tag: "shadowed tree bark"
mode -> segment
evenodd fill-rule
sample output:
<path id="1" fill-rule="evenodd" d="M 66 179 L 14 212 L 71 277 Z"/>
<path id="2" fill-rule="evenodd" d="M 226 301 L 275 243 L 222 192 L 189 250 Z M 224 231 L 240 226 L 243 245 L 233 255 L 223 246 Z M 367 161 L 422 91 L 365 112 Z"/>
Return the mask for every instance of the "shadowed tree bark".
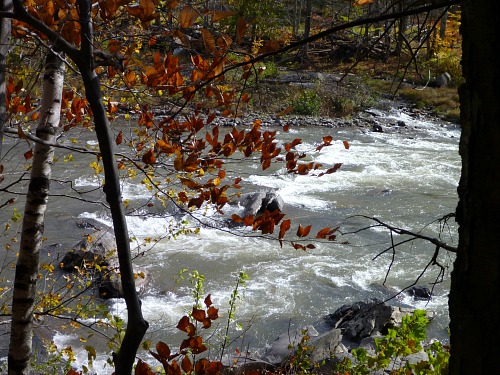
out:
<path id="1" fill-rule="evenodd" d="M 500 283 L 500 221 L 498 217 L 500 210 L 500 169 L 498 165 L 500 158 L 500 68 L 500 2 L 487 0 L 462 1 L 463 73 L 466 82 L 460 89 L 462 134 L 460 144 L 460 153 L 462 157 L 462 172 L 459 188 L 460 201 L 457 210 L 457 220 L 459 224 L 459 243 L 457 257 L 454 267 L 449 304 L 451 321 L 451 353 L 450 374 L 498 374 L 498 339 L 500 327 L 500 299 L 496 288 Z"/>
<path id="2" fill-rule="evenodd" d="M 12 305 L 12 317 L 10 343 L 8 359 L 9 375 L 20 374 L 25 374 L 29 372 L 28 366 L 32 351 L 32 325 L 36 294 L 36 283 L 38 275 L 39 259 L 39 252 L 42 242 L 44 227 L 44 217 L 49 194 L 49 187 L 54 151 L 54 147 L 36 143 L 34 151 L 32 169 L 23 219 L 19 254 L 16 265 Z M 54 53 L 49 52 L 46 59 L 43 86 L 42 101 L 40 111 L 40 118 L 36 132 L 38 138 L 51 143 L 55 138 L 56 129 L 59 125 L 62 92 L 64 79 L 64 64 Z"/>
<path id="3" fill-rule="evenodd" d="M 80 71 L 85 88 L 86 96 L 93 113 L 94 121 L 105 173 L 105 183 L 104 190 L 111 212 L 117 248 L 123 292 L 128 314 L 126 331 L 119 352 L 114 354 L 115 373 L 118 375 L 131 374 L 136 354 L 149 325 L 143 318 L 140 300 L 136 290 L 135 281 L 130 253 L 130 244 L 120 186 L 118 169 L 114 153 L 114 140 L 111 134 L 109 122 L 103 102 L 99 78 L 96 74 L 93 55 L 93 29 L 91 17 L 91 0 L 78 0 L 80 11 L 80 20 L 82 31 L 82 44 L 78 59 L 74 60 Z"/>
<path id="4" fill-rule="evenodd" d="M 6 15 L 25 22 L 39 31 L 53 41 L 55 47 L 67 54 L 70 59 L 77 65 L 84 84 L 86 97 L 92 110 L 94 121 L 105 173 L 105 184 L 104 191 L 110 207 L 117 247 L 122 287 L 128 315 L 126 332 L 121 345 L 119 352 L 114 355 L 115 370 L 116 375 L 131 374 L 137 351 L 148 326 L 142 315 L 141 304 L 135 286 L 135 280 L 131 260 L 129 239 L 120 189 L 118 169 L 114 154 L 114 140 L 111 135 L 108 119 L 102 98 L 100 81 L 95 71 L 95 67 L 93 43 L 93 27 L 91 17 L 91 0 L 77 0 L 81 29 L 81 48 L 77 49 L 40 21 L 29 15 L 20 0 L 13 0 L 14 13 Z M 14 288 L 29 289 L 29 293 L 20 290 L 20 299 L 30 303 L 35 289 L 33 274 L 28 275 L 20 270 L 19 274 L 23 276 L 23 284 L 15 283 Z M 32 350 L 25 345 L 22 349 L 18 347 L 19 353 L 25 351 L 23 358 L 13 358 L 12 363 L 9 356 L 9 374 L 12 366 L 12 374 L 25 373 L 26 367 L 17 371 L 26 365 Z M 26 326 L 26 335 L 32 335 L 31 326 L 32 310 L 18 317 Z M 33 263 L 38 261 L 38 251 L 28 261 Z M 13 351 L 16 345 L 11 342 L 10 346 Z M 13 310 L 13 315 L 23 313 L 19 312 Z M 38 228 L 43 229 L 40 222 Z"/>

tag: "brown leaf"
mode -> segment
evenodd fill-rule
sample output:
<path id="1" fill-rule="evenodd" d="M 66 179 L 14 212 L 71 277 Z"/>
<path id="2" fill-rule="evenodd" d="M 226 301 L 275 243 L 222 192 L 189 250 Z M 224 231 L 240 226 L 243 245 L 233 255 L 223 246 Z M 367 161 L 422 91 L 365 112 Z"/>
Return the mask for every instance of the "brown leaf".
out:
<path id="1" fill-rule="evenodd" d="M 199 30 L 201 32 L 205 48 L 207 52 L 213 54 L 215 51 L 215 39 L 209 30 L 205 28 L 203 28 Z"/>
<path id="2" fill-rule="evenodd" d="M 26 160 L 28 160 L 32 158 L 33 156 L 33 152 L 30 148 L 30 150 L 24 153 L 24 156 Z"/>
<path id="3" fill-rule="evenodd" d="M 179 20 L 180 28 L 188 28 L 193 25 L 195 21 L 198 16 L 198 12 L 193 8 L 189 6 L 185 6 L 180 12 L 179 16 Z"/>
<path id="4" fill-rule="evenodd" d="M 159 341 L 156 345 L 156 349 L 159 355 L 167 360 L 169 360 L 170 359 L 171 351 L 168 345 L 165 343 L 161 341 Z"/>
<path id="5" fill-rule="evenodd" d="M 156 163 L 156 157 L 153 150 L 151 149 L 150 149 L 143 155 L 142 160 L 145 164 L 147 164 L 152 165 Z"/>
<path id="6" fill-rule="evenodd" d="M 213 11 L 212 14 L 212 18 L 214 22 L 217 22 L 226 18 L 233 16 L 236 13 L 233 11 Z"/>
<path id="7" fill-rule="evenodd" d="M 243 220 L 239 215 L 235 214 L 234 213 L 231 217 L 234 222 L 239 223 L 243 222 Z"/>
<path id="8" fill-rule="evenodd" d="M 191 360 L 187 357 L 189 356 L 184 356 L 184 357 L 181 362 L 181 367 L 184 372 L 189 374 L 190 373 L 192 372 L 193 368 L 193 366 Z"/>
<path id="9" fill-rule="evenodd" d="M 310 225 L 306 227 L 302 227 L 302 225 L 299 225 L 297 232 L 297 236 L 300 237 L 304 237 L 308 235 L 310 231 L 312 226 Z"/>
<path id="10" fill-rule="evenodd" d="M 120 131 L 116 138 L 116 141 L 115 141 L 117 145 L 120 145 L 122 143 L 123 139 L 123 135 L 122 131 Z"/>
<path id="11" fill-rule="evenodd" d="M 219 319 L 218 318 L 218 309 L 212 306 L 210 306 L 207 310 L 207 314 L 210 319 L 213 320 Z"/>
<path id="12" fill-rule="evenodd" d="M 247 29 L 247 25 L 243 17 L 238 18 L 236 34 L 237 43 L 240 45 L 245 34 Z"/>
<path id="13" fill-rule="evenodd" d="M 356 0 L 353 5 L 356 6 L 360 6 L 369 4 L 373 3 L 374 0 Z"/>
<path id="14" fill-rule="evenodd" d="M 199 322 L 202 322 L 206 317 L 205 311 L 200 309 L 197 309 L 193 307 L 192 312 L 191 314 L 193 318 Z"/>
<path id="15" fill-rule="evenodd" d="M 26 139 L 26 135 L 23 130 L 20 124 L 18 124 L 17 133 L 19 137 L 19 138 L 24 139 Z"/>
<path id="16" fill-rule="evenodd" d="M 291 220 L 290 219 L 286 219 L 288 220 L 283 221 L 280 226 L 279 239 L 281 240 L 283 239 L 285 234 L 290 228 L 291 224 Z"/>
<path id="17" fill-rule="evenodd" d="M 212 304 L 211 298 L 211 294 L 207 295 L 207 296 L 204 301 L 204 304 L 207 306 L 205 307 L 210 307 Z"/>
<path id="18" fill-rule="evenodd" d="M 277 118 L 278 116 L 278 118 L 286 115 L 292 111 L 293 111 L 293 106 L 289 106 L 276 115 Z M 285 131 L 287 131 L 286 129 Z"/>

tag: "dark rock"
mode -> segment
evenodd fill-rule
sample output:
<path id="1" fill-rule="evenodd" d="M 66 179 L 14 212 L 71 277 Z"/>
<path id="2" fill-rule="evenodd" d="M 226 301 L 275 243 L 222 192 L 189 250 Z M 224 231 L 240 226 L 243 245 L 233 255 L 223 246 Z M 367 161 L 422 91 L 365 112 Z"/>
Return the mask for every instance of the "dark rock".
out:
<path id="1" fill-rule="evenodd" d="M 279 336 L 266 351 L 263 358 L 267 362 L 281 366 L 292 356 L 306 334 L 309 338 L 306 344 L 315 348 L 310 357 L 313 363 L 330 363 L 333 358 L 343 359 L 354 348 L 362 347 L 373 352 L 375 348 L 375 339 L 386 335 L 389 329 L 401 324 L 403 316 L 412 314 L 414 310 L 410 308 L 391 306 L 378 299 L 373 299 L 342 306 L 333 313 L 326 316 L 315 323 L 298 329 L 291 330 Z M 432 312 L 428 312 L 428 318 L 431 319 L 436 315 Z"/>
<path id="2" fill-rule="evenodd" d="M 428 85 L 431 87 L 439 88 L 443 87 L 447 87 L 451 85 L 452 81 L 451 75 L 449 73 L 445 72 L 445 73 L 440 74 L 437 78 Z"/>
<path id="3" fill-rule="evenodd" d="M 379 124 L 374 124 L 372 128 L 372 131 L 375 132 L 383 133 L 384 131 L 383 127 Z"/>
<path id="4" fill-rule="evenodd" d="M 429 288 L 428 288 L 424 286 L 413 286 L 405 291 L 407 294 L 414 297 L 414 299 L 418 299 L 429 300 L 432 298 L 432 294 Z"/>
<path id="5" fill-rule="evenodd" d="M 405 122 L 401 120 L 400 119 L 397 123 L 397 125 L 401 127 L 405 127 L 407 126 Z"/>
<path id="6" fill-rule="evenodd" d="M 283 211 L 284 204 L 283 200 L 279 194 L 275 190 L 271 189 L 242 195 L 240 199 L 237 203 L 243 208 L 243 213 L 239 216 L 244 217 L 252 215 L 254 216 L 258 216 L 262 214 L 266 211 L 273 212 L 276 210 Z"/>
<path id="7" fill-rule="evenodd" d="M 251 372 L 256 373 L 264 374 L 270 372 L 274 373 L 275 366 L 265 361 L 258 359 L 240 355 L 240 356 L 233 357 L 223 360 L 223 364 L 222 375 L 243 375 Z"/>
<path id="8" fill-rule="evenodd" d="M 116 243 L 112 234 L 108 231 L 99 230 L 90 235 L 87 235 L 67 252 L 60 263 L 60 267 L 65 271 L 72 271 L 76 268 L 82 268 L 87 265 L 91 265 L 95 264 L 101 266 L 117 265 L 116 252 Z"/>
<path id="9" fill-rule="evenodd" d="M 64 256 L 59 265 L 62 270 L 66 272 L 72 272 L 78 270 L 85 270 L 90 277 L 95 281 L 94 284 L 98 289 L 100 297 L 107 299 L 110 298 L 123 298 L 123 293 L 119 270 L 119 265 L 117 247 L 115 239 L 112 233 L 112 229 L 96 221 L 95 223 L 90 220 L 78 223 L 78 225 L 84 228 L 100 228 L 87 235 L 70 249 Z M 139 268 L 134 268 L 134 273 L 140 276 L 135 279 L 135 281 L 138 292 L 144 292 L 149 281 L 149 277 L 145 271 Z"/>

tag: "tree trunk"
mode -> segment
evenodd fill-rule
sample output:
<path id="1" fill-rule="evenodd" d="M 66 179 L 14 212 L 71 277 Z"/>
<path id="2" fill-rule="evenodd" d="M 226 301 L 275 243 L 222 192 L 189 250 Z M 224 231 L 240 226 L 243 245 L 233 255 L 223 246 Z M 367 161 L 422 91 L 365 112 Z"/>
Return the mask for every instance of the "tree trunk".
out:
<path id="1" fill-rule="evenodd" d="M 303 39 L 305 39 L 309 37 L 310 36 L 312 20 L 312 0 L 306 0 L 306 13 L 305 17 L 304 30 Z M 301 51 L 302 58 L 306 61 L 308 61 L 309 43 L 305 43 L 302 48 Z"/>
<path id="2" fill-rule="evenodd" d="M 105 179 L 104 191 L 106 195 L 106 199 L 110 207 L 117 247 L 122 287 L 128 315 L 126 332 L 121 345 L 119 352 L 114 354 L 115 371 L 116 375 L 127 375 L 131 374 L 137 351 L 148 327 L 148 323 L 144 320 L 141 309 L 141 303 L 136 290 L 130 250 L 130 244 L 121 193 L 118 169 L 114 153 L 114 139 L 111 134 L 109 122 L 103 102 L 99 78 L 94 69 L 93 48 L 93 31 L 91 17 L 91 0 L 78 0 L 80 11 L 80 19 L 82 34 L 82 44 L 80 58 L 75 61 L 80 71 L 85 88 L 86 97 L 92 110 L 95 124 L 95 128 L 104 167 Z"/>
<path id="3" fill-rule="evenodd" d="M 449 304 L 451 321 L 451 351 L 450 374 L 498 374 L 498 339 L 500 331 L 500 300 L 496 291 L 500 283 L 500 221 L 498 217 L 500 210 L 500 169 L 497 164 L 500 159 L 500 89 L 500 74 L 498 70 L 500 63 L 500 23 L 498 17 L 500 13 L 500 2 L 487 0 L 467 0 L 462 2 L 462 16 L 463 54 L 462 63 L 465 82 L 460 89 L 462 134 L 460 144 L 460 153 L 462 157 L 462 173 L 459 185 L 459 203 L 457 209 L 457 221 L 459 225 L 459 246 L 453 272 Z"/>
<path id="4" fill-rule="evenodd" d="M 0 21 L 0 184 L 3 179 L 2 172 L 3 174 L 3 167 L 1 162 L 2 156 L 3 134 L 3 130 L 7 119 L 6 116 L 7 111 L 6 104 L 6 62 L 10 47 L 11 24 L 11 20 L 6 18 L 1 18 Z M 13 5 L 11 0 L 1 0 L 0 5 L 0 11 L 12 11 Z"/>
<path id="5" fill-rule="evenodd" d="M 445 40 L 446 38 L 447 25 L 448 15 L 449 11 L 447 9 L 443 15 L 440 21 L 440 26 L 439 35 L 441 40 Z"/>
<path id="6" fill-rule="evenodd" d="M 12 305 L 12 319 L 9 352 L 8 359 L 9 375 L 28 373 L 28 367 L 32 349 L 32 322 L 36 296 L 36 283 L 38 275 L 39 257 L 39 250 L 41 246 L 44 228 L 44 216 L 48 199 L 51 170 L 51 164 L 53 160 L 54 147 L 36 143 L 34 153 L 30 181 L 24 213 L 23 220 L 19 254 L 16 265 Z M 64 77 L 64 64 L 54 53 L 49 52 L 46 58 L 40 118 L 36 133 L 40 139 L 51 142 L 55 139 L 56 129 L 59 125 L 61 101 Z"/>

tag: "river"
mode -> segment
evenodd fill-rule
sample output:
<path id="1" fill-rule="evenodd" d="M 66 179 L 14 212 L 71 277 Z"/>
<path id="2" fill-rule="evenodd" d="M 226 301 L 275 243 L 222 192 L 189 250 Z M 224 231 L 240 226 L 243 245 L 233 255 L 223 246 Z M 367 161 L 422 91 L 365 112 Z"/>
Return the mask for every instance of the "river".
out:
<path id="1" fill-rule="evenodd" d="M 231 174 L 242 176 L 244 191 L 254 191 L 265 187 L 276 189 L 285 201 L 285 213 L 298 224 L 313 224 L 314 229 L 340 226 L 341 234 L 334 243 L 317 243 L 315 248 L 306 252 L 254 236 L 236 236 L 228 232 L 204 227 L 198 234 L 181 235 L 174 239 L 162 240 L 135 261 L 151 274 L 151 289 L 142 297 L 144 314 L 151 326 L 147 336 L 153 343 L 161 339 L 175 346 L 180 342 L 175 325 L 193 304 L 192 287 L 186 279 L 178 284 L 175 280 L 182 269 L 196 270 L 205 276 L 204 289 L 206 294 L 211 293 L 214 304 L 221 309 L 221 327 L 225 325 L 229 300 L 240 272 L 248 273 L 249 279 L 240 290 L 235 323 L 231 323 L 231 335 L 238 338 L 234 344 L 251 352 L 263 348 L 283 332 L 316 320 L 344 304 L 372 297 L 385 298 L 391 295 L 380 287 L 386 277 L 386 286 L 399 290 L 412 284 L 432 257 L 434 246 L 420 241 L 413 241 L 396 248 L 395 261 L 387 275 L 392 256 L 392 251 L 374 259 L 377 254 L 390 246 L 391 237 L 388 231 L 358 215 L 374 216 L 390 224 L 434 237 L 438 236 L 441 227 L 442 240 L 456 246 L 457 238 L 455 223 L 451 220 L 442 228 L 435 220 L 455 210 L 457 202 L 456 189 L 460 173 L 460 159 L 458 154 L 459 128 L 452 124 L 413 115 L 400 108 L 375 113 L 387 123 L 404 123 L 404 131 L 373 132 L 368 127 L 292 127 L 286 134 L 278 127 L 278 138 L 284 142 L 300 137 L 304 142 L 297 147 L 306 151 L 313 150 L 323 135 L 333 135 L 333 145 L 313 154 L 310 159 L 326 165 L 342 162 L 342 168 L 335 173 L 321 177 L 289 175 L 279 163 L 272 167 L 270 173 L 262 174 L 253 163 L 238 163 L 231 167 Z M 64 163 L 62 157 L 55 165 L 54 177 L 60 182 L 52 184 L 52 191 L 57 195 L 50 198 L 46 231 L 47 243 L 69 243 L 78 241 L 80 233 L 74 230 L 74 219 L 78 217 L 94 218 L 106 223 L 110 222 L 109 215 L 100 203 L 92 204 L 60 196 L 71 182 L 77 191 L 91 190 L 98 185 L 88 165 L 91 158 Z M 439 314 L 430 327 L 430 335 L 446 340 L 448 319 L 447 300 L 453 256 L 443 251 L 438 260 L 447 267 L 442 283 L 435 284 L 431 301 L 417 301 L 408 296 L 400 297 L 395 301 L 415 307 L 434 310 Z M 163 218 L 141 215 L 128 217 L 129 229 L 139 243 L 149 238 L 161 236 L 173 222 L 171 217 Z M 145 201 L 150 194 L 138 180 L 123 180 L 124 199 Z M 79 336 L 62 332 L 56 335 L 55 342 L 60 346 L 82 347 Z M 436 281 L 439 269 L 430 267 L 417 283 L 430 287 Z M 125 304 L 118 299 L 107 302 L 114 313 L 125 318 Z M 93 368 L 101 374 L 111 370 L 103 357 L 96 360 Z M 85 197 L 98 202 L 105 202 L 101 192 L 97 191 Z M 87 353 L 79 348 L 77 362 L 86 363 Z M 87 134 L 79 139 L 93 146 L 92 134 Z M 13 212 L 3 209 L 2 222 Z M 343 141 L 349 141 L 349 150 L 343 146 Z"/>

